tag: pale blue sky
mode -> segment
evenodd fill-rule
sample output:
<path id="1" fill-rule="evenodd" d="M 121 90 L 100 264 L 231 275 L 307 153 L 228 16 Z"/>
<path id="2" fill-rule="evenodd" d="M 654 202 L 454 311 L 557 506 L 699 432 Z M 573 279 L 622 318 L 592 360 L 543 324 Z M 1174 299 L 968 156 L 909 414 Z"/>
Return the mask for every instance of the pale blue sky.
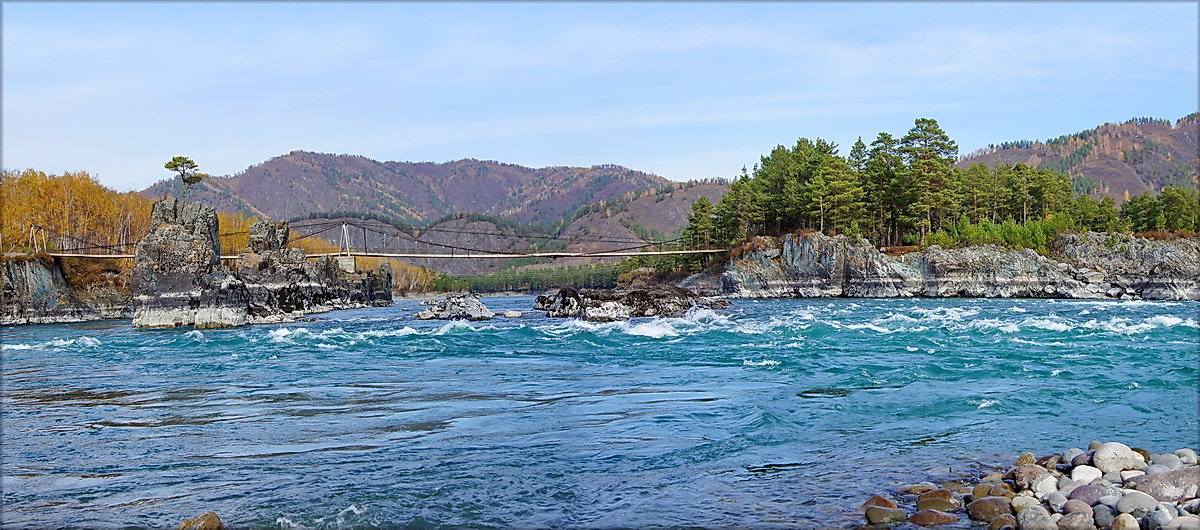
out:
<path id="1" fill-rule="evenodd" d="M 471 157 L 535 166 L 615 163 L 676 179 L 733 176 L 775 145 L 818 136 L 839 143 L 844 153 L 859 134 L 869 141 L 880 130 L 902 135 L 917 117 L 935 117 L 966 152 L 997 141 L 1051 137 L 1140 115 L 1176 119 L 1197 110 L 1197 4 L 1193 2 L 1157 3 L 451 3 L 3 3 L 3 167 L 88 171 L 119 190 L 141 188 L 170 174 L 161 165 L 173 155 L 190 155 L 209 173 L 226 175 L 293 149 L 358 154 L 381 160 L 442 161 Z"/>

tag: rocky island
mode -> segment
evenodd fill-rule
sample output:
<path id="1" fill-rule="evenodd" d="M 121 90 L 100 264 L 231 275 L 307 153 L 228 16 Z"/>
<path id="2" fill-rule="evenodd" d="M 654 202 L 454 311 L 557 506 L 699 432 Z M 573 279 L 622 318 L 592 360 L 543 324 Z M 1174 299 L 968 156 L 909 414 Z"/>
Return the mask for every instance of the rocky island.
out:
<path id="1" fill-rule="evenodd" d="M 259 221 L 250 228 L 249 246 L 238 257 L 233 267 L 221 264 L 216 211 L 210 206 L 167 198 L 154 204 L 151 232 L 137 244 L 131 282 L 135 306 L 134 327 L 193 326 L 199 328 L 231 327 L 252 323 L 273 322 L 293 316 L 330 310 L 391 304 L 391 273 L 386 264 L 376 271 L 348 273 L 340 270 L 333 258 L 325 257 L 312 264 L 299 249 L 287 248 L 288 227 L 286 222 Z"/>

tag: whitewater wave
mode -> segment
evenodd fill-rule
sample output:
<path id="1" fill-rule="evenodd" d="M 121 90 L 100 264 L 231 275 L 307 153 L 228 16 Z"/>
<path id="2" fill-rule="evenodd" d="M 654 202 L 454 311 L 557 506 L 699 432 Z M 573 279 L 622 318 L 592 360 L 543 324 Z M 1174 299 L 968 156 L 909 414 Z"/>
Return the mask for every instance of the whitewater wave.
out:
<path id="1" fill-rule="evenodd" d="M 781 364 L 781 362 L 776 360 L 767 359 L 760 361 L 744 360 L 742 365 L 749 366 L 777 366 Z"/>
<path id="2" fill-rule="evenodd" d="M 77 345 L 82 348 L 91 348 L 100 346 L 101 342 L 95 338 L 87 336 L 83 336 L 72 339 L 55 339 L 39 343 L 28 344 L 22 343 L 4 344 L 0 346 L 0 350 L 5 351 L 13 351 L 43 349 L 63 349 L 73 345 Z"/>

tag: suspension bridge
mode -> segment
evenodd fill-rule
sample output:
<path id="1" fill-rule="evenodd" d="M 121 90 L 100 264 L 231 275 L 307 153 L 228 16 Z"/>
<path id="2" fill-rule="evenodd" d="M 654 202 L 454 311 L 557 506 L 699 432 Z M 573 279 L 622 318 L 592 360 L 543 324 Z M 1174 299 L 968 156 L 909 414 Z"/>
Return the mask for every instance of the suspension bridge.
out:
<path id="1" fill-rule="evenodd" d="M 307 258 L 338 257 L 367 257 L 409 259 L 490 259 L 541 258 L 554 260 L 564 258 L 616 258 L 649 256 L 714 254 L 725 253 L 728 249 L 704 248 L 679 248 L 682 240 L 648 241 L 640 239 L 553 234 L 517 229 L 482 230 L 463 227 L 428 226 L 403 229 L 381 221 L 354 219 L 306 219 L 290 222 L 289 227 L 297 237 L 288 238 L 290 242 L 322 236 L 339 247 L 337 251 L 308 253 Z M 28 244 L 35 252 L 59 258 L 132 259 L 134 243 L 100 244 L 37 225 L 30 225 Z M 542 240 L 544 244 L 526 248 L 481 248 L 455 244 L 456 239 L 465 236 L 480 236 L 513 241 Z M 547 245 L 566 247 L 571 244 L 588 244 L 601 247 L 593 250 L 546 250 Z M 248 230 L 219 233 L 221 237 L 248 235 Z M 221 260 L 235 260 L 241 258 L 243 254 L 221 254 Z M 429 234 L 443 235 L 441 242 L 430 239 Z M 334 239 L 324 234 L 340 228 Z M 50 249 L 49 239 L 55 240 L 57 248 Z"/>

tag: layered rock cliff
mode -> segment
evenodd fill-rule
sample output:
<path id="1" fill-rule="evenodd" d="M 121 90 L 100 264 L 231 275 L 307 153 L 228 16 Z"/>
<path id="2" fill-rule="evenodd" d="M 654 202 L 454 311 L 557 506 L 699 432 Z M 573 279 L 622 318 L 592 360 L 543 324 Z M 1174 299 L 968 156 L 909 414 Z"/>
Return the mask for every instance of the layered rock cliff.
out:
<path id="1" fill-rule="evenodd" d="M 287 222 L 258 222 L 250 228 L 249 245 L 229 267 L 221 263 L 216 212 L 213 208 L 196 203 L 183 203 L 167 197 L 153 206 L 151 232 L 137 245 L 131 283 L 136 310 L 133 325 L 141 327 L 194 326 L 198 328 L 229 327 L 251 323 L 272 322 L 307 313 L 391 303 L 391 271 L 386 265 L 377 271 L 345 273 L 331 257 L 309 263 L 302 250 L 287 248 Z"/>
<path id="2" fill-rule="evenodd" d="M 128 318 L 132 313 L 128 291 L 103 287 L 87 288 L 76 288 L 69 284 L 59 263 L 49 256 L 32 256 L 21 254 L 5 255 L 0 265 L 0 271 L 3 275 L 3 286 L 0 298 L 0 326 L 76 322 L 116 318 Z"/>
<path id="3" fill-rule="evenodd" d="M 994 246 L 978 246 L 949 250 L 937 246 L 895 258 L 882 254 L 864 239 L 819 234 L 787 235 L 779 238 L 759 237 L 735 253 L 724 268 L 693 275 L 679 284 L 706 295 L 733 297 L 963 297 L 1100 298 L 1178 300 L 1200 300 L 1200 240 L 1151 241 L 1126 235 L 1089 233 L 1065 235 L 1053 243 L 1052 259 L 1030 250 L 1013 251 Z"/>

